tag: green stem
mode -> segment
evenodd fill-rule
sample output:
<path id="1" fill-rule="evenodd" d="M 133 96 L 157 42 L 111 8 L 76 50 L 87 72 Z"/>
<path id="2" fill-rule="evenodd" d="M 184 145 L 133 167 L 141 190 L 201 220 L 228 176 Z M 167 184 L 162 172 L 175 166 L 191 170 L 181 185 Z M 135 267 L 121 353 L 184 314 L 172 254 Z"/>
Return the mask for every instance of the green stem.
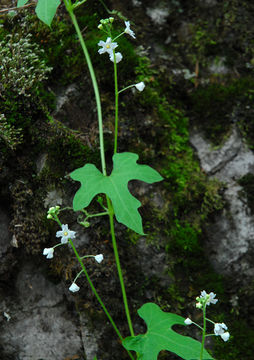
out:
<path id="1" fill-rule="evenodd" d="M 114 148 L 114 154 L 118 153 L 117 152 L 117 148 L 118 132 L 118 106 L 119 108 L 118 101 L 119 96 L 118 92 L 118 88 L 117 73 L 117 68 L 115 52 L 113 49 L 114 61 L 114 74 L 115 92 L 115 131 Z"/>
<path id="2" fill-rule="evenodd" d="M 133 328 L 129 310 L 127 297 L 123 278 L 118 251 L 117 246 L 114 227 L 114 212 L 113 207 L 109 198 L 107 196 L 107 201 L 109 212 L 110 227 L 112 239 L 112 242 L 115 258 L 118 274 L 121 287 L 125 311 L 129 328 L 131 336 L 135 336 Z"/>
<path id="3" fill-rule="evenodd" d="M 96 298 L 100 304 L 105 313 L 114 329 L 122 343 L 123 339 L 123 338 L 115 323 L 109 313 L 102 300 L 96 290 L 91 280 L 83 263 L 81 258 L 78 253 L 71 239 L 69 239 L 69 242 L 79 262 L 89 284 Z M 132 360 L 135 360 L 131 353 L 127 350 L 128 355 L 129 355 Z"/>
<path id="4" fill-rule="evenodd" d="M 82 271 L 77 275 L 79 276 L 83 271 L 89 284 L 96 298 L 100 304 L 105 313 L 114 329 L 122 343 L 123 339 L 123 338 L 115 323 L 109 313 L 107 309 L 99 295 L 96 290 L 90 278 L 84 265 L 82 261 L 82 257 L 80 257 L 71 239 L 68 239 L 71 246 L 79 262 L 82 269 Z M 56 222 L 58 223 L 61 228 L 62 226 L 61 222 L 59 219 L 57 215 L 54 216 Z M 129 356 L 132 360 L 135 360 L 131 353 L 127 349 L 127 352 Z M 110 201 L 107 197 L 108 203 L 110 202 Z M 114 232 L 114 225 L 113 227 L 113 234 Z M 113 211 L 113 209 L 111 206 L 111 210 Z M 133 335 L 134 337 L 134 332 Z"/>
<path id="5" fill-rule="evenodd" d="M 83 268 L 77 275 L 73 281 L 75 284 L 76 281 L 83 272 Z"/>
<path id="6" fill-rule="evenodd" d="M 119 94 L 124 91 L 135 86 L 137 84 L 134 84 L 130 85 L 120 90 L 118 93 Z"/>
<path id="7" fill-rule="evenodd" d="M 87 1 L 88 0 L 83 0 L 79 1 L 76 1 L 73 5 L 73 7 L 74 9 L 78 7 Z"/>
<path id="8" fill-rule="evenodd" d="M 78 253 L 71 239 L 69 239 L 69 242 L 79 262 L 81 267 L 94 294 L 104 311 L 108 318 L 114 329 L 121 341 L 123 341 L 123 338 L 115 323 L 109 313 L 100 297 L 95 288 L 91 280 L 83 263 L 81 258 Z"/>
<path id="9" fill-rule="evenodd" d="M 118 39 L 118 38 L 125 34 L 125 32 L 123 32 L 121 33 L 111 40 L 114 41 Z"/>
<path id="10" fill-rule="evenodd" d="M 105 155 L 104 146 L 103 129 L 102 114 L 100 96 L 97 82 L 95 74 L 91 60 L 81 32 L 75 15 L 73 11 L 73 5 L 67 3 L 67 0 L 64 0 L 65 5 L 68 12 L 70 16 L 74 26 L 80 42 L 83 51 L 86 59 L 90 74 L 94 90 L 97 108 L 98 121 L 99 127 L 100 152 L 102 169 L 103 175 L 107 176 L 106 175 L 106 168 Z"/>
<path id="11" fill-rule="evenodd" d="M 200 360 L 203 360 L 203 356 L 204 346 L 206 334 L 206 304 L 204 304 L 203 307 L 203 326 L 202 341 L 201 345 Z"/>
<path id="12" fill-rule="evenodd" d="M 95 217 L 104 216 L 109 214 L 108 211 L 104 212 L 95 214 L 88 214 L 86 218 L 87 219 Z"/>

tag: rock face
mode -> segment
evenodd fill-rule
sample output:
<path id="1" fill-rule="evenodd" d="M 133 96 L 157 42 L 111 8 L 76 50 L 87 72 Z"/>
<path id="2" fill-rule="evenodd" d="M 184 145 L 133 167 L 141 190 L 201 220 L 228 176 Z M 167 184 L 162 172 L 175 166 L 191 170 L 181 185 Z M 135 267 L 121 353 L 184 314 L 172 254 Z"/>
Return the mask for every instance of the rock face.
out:
<path id="1" fill-rule="evenodd" d="M 88 360 L 92 360 L 97 349 L 95 345 L 96 341 L 95 338 L 91 346 L 87 347 L 85 343 L 91 344 L 89 336 L 90 331 L 87 327 L 88 321 L 82 314 L 82 332 L 81 334 L 79 319 L 75 311 L 71 311 L 66 300 L 66 289 L 60 284 L 57 285 L 52 283 L 44 277 L 43 270 L 38 270 L 34 264 L 28 262 L 22 265 L 15 283 L 11 284 L 12 290 L 10 295 L 5 296 L 0 293 L 0 307 L 2 313 L 0 319 L 1 324 L 0 337 L 0 358 L 6 360 L 15 358 L 24 360 L 39 359 L 48 359 L 57 360 L 77 357 L 80 358 L 86 354 Z"/>
<path id="2" fill-rule="evenodd" d="M 254 251 L 253 245 L 254 235 L 254 219 L 243 195 L 243 188 L 238 184 L 238 180 L 245 175 L 250 173 L 254 173 L 254 154 L 248 150 L 236 128 L 233 126 L 231 135 L 225 143 L 218 149 L 213 150 L 211 144 L 199 133 L 195 131 L 191 135 L 190 140 L 197 152 L 202 167 L 207 174 L 211 177 L 215 177 L 226 185 L 226 189 L 224 195 L 227 205 L 219 215 L 215 217 L 214 223 L 207 227 L 207 241 L 206 245 L 210 260 L 216 271 L 222 274 L 231 275 L 237 274 L 237 280 L 248 279 L 254 275 L 254 270 L 252 258 Z"/>
<path id="3" fill-rule="evenodd" d="M 10 238 L 11 236 L 8 228 L 9 226 L 10 220 L 4 210 L 0 208 L 0 260 L 3 256 L 7 251 L 7 250 L 10 245 Z"/>

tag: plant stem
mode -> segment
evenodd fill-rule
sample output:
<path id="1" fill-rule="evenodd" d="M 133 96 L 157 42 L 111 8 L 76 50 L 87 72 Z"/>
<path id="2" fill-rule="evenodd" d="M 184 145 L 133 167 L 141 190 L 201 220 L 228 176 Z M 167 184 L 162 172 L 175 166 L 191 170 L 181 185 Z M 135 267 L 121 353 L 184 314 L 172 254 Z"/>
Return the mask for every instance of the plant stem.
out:
<path id="1" fill-rule="evenodd" d="M 65 5 L 68 12 L 70 16 L 74 26 L 80 42 L 83 51 L 86 59 L 90 74 L 94 90 L 97 108 L 98 121 L 99 127 L 100 152 L 101 160 L 102 171 L 104 176 L 106 176 L 106 168 L 105 155 L 104 146 L 103 129 L 102 114 L 100 96 L 97 82 L 95 74 L 91 60 L 81 32 L 75 15 L 73 11 L 73 6 L 68 4 L 66 0 L 64 0 Z"/>
<path id="2" fill-rule="evenodd" d="M 204 346 L 206 334 L 206 304 L 204 304 L 203 307 L 203 327 L 202 338 L 201 349 L 200 356 L 200 360 L 203 360 L 203 356 Z"/>
<path id="3" fill-rule="evenodd" d="M 109 313 L 102 300 L 96 290 L 91 280 L 83 263 L 81 258 L 78 253 L 71 239 L 69 239 L 69 243 L 70 243 L 75 254 L 79 262 L 89 284 L 96 298 L 97 299 L 108 318 L 110 322 L 118 336 L 122 343 L 123 339 L 123 338 L 115 323 Z M 127 350 L 128 354 L 132 360 L 134 360 L 134 358 L 131 353 Z"/>
<path id="4" fill-rule="evenodd" d="M 120 90 L 118 93 L 119 94 L 124 91 L 135 86 L 137 84 L 134 84 L 130 85 Z"/>
<path id="5" fill-rule="evenodd" d="M 81 258 L 78 253 L 71 239 L 69 239 L 69 243 L 70 243 L 75 254 L 85 275 L 90 286 L 93 292 L 104 311 L 108 318 L 114 329 L 121 341 L 123 340 L 123 338 L 115 323 L 107 310 L 103 302 L 97 292 L 91 280 L 83 263 Z"/>
<path id="6" fill-rule="evenodd" d="M 131 336 L 135 336 L 133 328 L 129 310 L 127 297 L 123 278 L 118 251 L 117 246 L 114 227 L 114 212 L 113 207 L 110 200 L 107 195 L 107 201 L 109 213 L 110 227 L 111 232 L 112 242 L 115 258 L 118 274 L 119 280 L 120 282 L 123 299 L 125 311 L 129 328 Z"/>
<path id="7" fill-rule="evenodd" d="M 119 105 L 118 100 L 119 96 L 118 89 L 117 72 L 117 68 L 115 52 L 113 49 L 114 63 L 114 74 L 115 92 L 115 131 L 114 148 L 114 154 L 118 153 L 117 152 L 117 148 L 118 132 L 118 109 Z"/>

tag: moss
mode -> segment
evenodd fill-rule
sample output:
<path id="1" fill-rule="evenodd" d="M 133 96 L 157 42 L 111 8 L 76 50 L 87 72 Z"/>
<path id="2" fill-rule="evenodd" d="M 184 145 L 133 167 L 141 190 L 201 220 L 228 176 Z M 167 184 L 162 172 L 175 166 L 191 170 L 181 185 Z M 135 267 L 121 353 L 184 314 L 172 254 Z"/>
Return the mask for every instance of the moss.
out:
<path id="1" fill-rule="evenodd" d="M 222 142 L 226 134 L 228 134 L 234 120 L 234 111 L 237 103 L 241 102 L 245 102 L 246 97 L 246 93 L 253 89 L 254 85 L 254 82 L 252 78 L 242 78 L 232 81 L 227 84 L 221 84 L 219 83 L 211 84 L 197 88 L 190 96 L 190 106 L 192 109 L 192 117 L 195 118 L 195 123 L 200 125 L 204 132 L 207 138 L 215 144 L 218 145 Z"/>
<path id="2" fill-rule="evenodd" d="M 254 175 L 251 173 L 249 173 L 245 175 L 240 179 L 239 178 L 238 182 L 243 188 L 244 195 L 247 197 L 247 202 L 248 206 L 251 210 L 251 213 L 254 214 Z"/>
<path id="3" fill-rule="evenodd" d="M 50 131 L 51 131 L 50 137 L 46 141 L 44 144 L 45 145 L 41 144 L 42 147 L 46 147 L 46 151 L 48 155 L 47 167 L 45 167 L 40 175 L 40 179 L 47 178 L 51 180 L 61 178 L 70 172 L 77 168 L 84 166 L 85 163 L 93 163 L 100 168 L 99 155 L 98 151 L 94 151 L 86 145 L 83 144 L 76 134 L 73 134 L 66 129 L 60 128 L 56 128 L 53 126 Z"/>

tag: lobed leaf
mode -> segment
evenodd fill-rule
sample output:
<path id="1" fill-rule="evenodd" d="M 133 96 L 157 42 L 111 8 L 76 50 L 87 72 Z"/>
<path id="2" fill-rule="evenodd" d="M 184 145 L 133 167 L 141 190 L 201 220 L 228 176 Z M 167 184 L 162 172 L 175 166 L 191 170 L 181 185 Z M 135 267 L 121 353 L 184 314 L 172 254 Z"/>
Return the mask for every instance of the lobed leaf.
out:
<path id="1" fill-rule="evenodd" d="M 142 165 L 135 163 L 138 159 L 138 155 L 128 152 L 115 154 L 113 157 L 113 170 L 110 176 L 104 176 L 93 164 L 88 164 L 81 168 L 77 169 L 70 174 L 71 178 L 81 182 L 81 187 L 74 196 L 73 205 L 74 210 L 77 211 L 87 207 L 95 196 L 101 193 L 106 193 L 112 202 L 115 214 L 117 220 L 138 233 L 143 234 L 142 220 L 138 210 L 141 204 L 129 191 L 128 186 L 128 182 L 135 179 L 151 183 L 161 181 L 162 178 L 157 171 L 146 165 Z"/>
<path id="2" fill-rule="evenodd" d="M 184 360 L 196 360 L 200 359 L 201 343 L 189 337 L 178 334 L 172 328 L 173 325 L 185 325 L 184 318 L 176 314 L 163 312 L 155 303 L 146 303 L 138 311 L 139 316 L 147 323 L 147 333 L 143 335 L 131 336 L 124 339 L 123 346 L 128 350 L 132 350 L 136 351 L 139 360 L 156 360 L 160 351 L 165 350 L 175 353 Z M 204 360 L 214 360 L 205 349 L 203 355 Z"/>

